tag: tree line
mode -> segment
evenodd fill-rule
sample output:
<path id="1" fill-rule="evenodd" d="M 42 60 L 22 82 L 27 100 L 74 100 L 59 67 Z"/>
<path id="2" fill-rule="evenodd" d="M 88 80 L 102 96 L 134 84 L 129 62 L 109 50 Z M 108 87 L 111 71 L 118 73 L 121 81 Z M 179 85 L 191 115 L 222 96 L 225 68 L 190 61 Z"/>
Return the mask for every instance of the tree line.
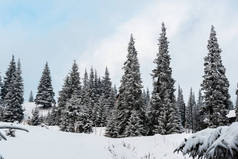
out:
<path id="1" fill-rule="evenodd" d="M 34 110 L 33 115 L 29 122 L 33 125 L 37 125 L 43 122 L 49 125 L 58 125 L 61 131 L 83 133 L 91 133 L 93 127 L 106 127 L 105 136 L 117 138 L 119 137 L 140 136 L 159 134 L 165 134 L 180 133 L 186 130 L 198 131 L 208 127 L 216 127 L 230 124 L 227 115 L 229 110 L 233 107 L 230 99 L 229 90 L 229 82 L 225 73 L 226 71 L 221 58 L 221 50 L 219 46 L 214 27 L 212 25 L 207 47 L 208 53 L 204 60 L 204 73 L 197 101 L 191 87 L 187 105 L 185 104 L 183 96 L 183 91 L 179 85 L 177 99 L 175 96 L 175 81 L 172 76 L 172 69 L 170 65 L 171 58 L 169 52 L 169 44 L 164 23 L 162 23 L 161 32 L 158 41 L 158 51 L 155 57 L 154 62 L 155 67 L 152 71 L 153 89 L 151 93 L 147 90 L 143 89 L 139 63 L 133 35 L 131 35 L 128 47 L 128 51 L 127 58 L 123 66 L 123 73 L 120 84 L 119 89 L 112 85 L 108 68 L 106 66 L 104 76 L 100 77 L 95 69 L 91 68 L 89 73 L 85 70 L 83 78 L 81 79 L 77 63 L 74 60 L 71 70 L 66 76 L 57 101 L 55 101 L 50 72 L 48 63 L 46 63 L 38 86 L 38 90 L 34 100 L 32 91 L 30 94 L 29 101 L 34 102 L 42 109 L 52 109 L 46 117 L 40 118 L 38 109 Z M 0 82 L 1 92 L 1 120 L 9 122 L 22 121 L 24 116 L 22 107 L 23 101 L 23 80 L 21 74 L 21 66 L 20 61 L 16 64 L 13 56 L 3 81 L 4 82 Z M 236 108 L 237 117 L 238 112 Z"/>

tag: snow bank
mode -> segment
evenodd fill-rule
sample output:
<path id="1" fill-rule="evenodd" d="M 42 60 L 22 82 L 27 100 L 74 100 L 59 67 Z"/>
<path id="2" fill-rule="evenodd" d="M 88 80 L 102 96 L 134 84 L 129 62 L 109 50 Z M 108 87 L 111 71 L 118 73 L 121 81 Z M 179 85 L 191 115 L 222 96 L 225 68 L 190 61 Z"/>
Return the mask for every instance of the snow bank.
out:
<path id="1" fill-rule="evenodd" d="M 237 117 L 236 116 L 235 110 L 230 110 L 228 114 L 226 116 L 229 118 Z"/>
<path id="2" fill-rule="evenodd" d="M 78 159 L 80 158 L 85 159 L 122 159 L 120 158 L 129 159 L 184 159 L 183 154 L 174 154 L 173 151 L 182 141 L 184 138 L 189 136 L 191 134 L 158 135 L 147 137 L 142 137 L 124 138 L 116 139 L 108 138 L 103 136 L 104 128 L 95 128 L 94 133 L 90 134 L 82 134 L 62 132 L 55 127 L 46 128 L 38 126 L 31 126 L 19 124 L 13 124 L 13 125 L 22 127 L 28 129 L 29 133 L 17 131 L 15 138 L 8 137 L 8 141 L 0 141 L 0 153 L 7 159 Z M 9 124 L 7 123 L 0 123 L 1 124 Z"/>
<path id="3" fill-rule="evenodd" d="M 196 133 L 187 139 L 185 139 L 182 143 L 175 151 L 179 152 L 180 150 L 184 155 L 187 154 L 192 157 L 204 157 L 208 159 L 237 159 L 238 157 L 238 122 L 236 122 L 232 124 L 233 125 L 219 127 L 215 129 L 206 129 Z"/>

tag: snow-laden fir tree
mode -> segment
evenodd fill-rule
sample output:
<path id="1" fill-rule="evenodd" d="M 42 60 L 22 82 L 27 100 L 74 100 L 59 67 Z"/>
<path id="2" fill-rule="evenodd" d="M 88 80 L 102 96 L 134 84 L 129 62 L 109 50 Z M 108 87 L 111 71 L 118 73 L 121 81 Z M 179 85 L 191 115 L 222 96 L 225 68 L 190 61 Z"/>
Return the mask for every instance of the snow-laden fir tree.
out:
<path id="1" fill-rule="evenodd" d="M 186 113 L 185 128 L 193 131 L 194 129 L 194 109 L 196 106 L 195 96 L 193 91 L 191 87 L 190 92 L 190 94 L 188 100 L 187 106 L 186 109 Z"/>
<path id="2" fill-rule="evenodd" d="M 140 72 L 140 68 L 137 56 L 137 52 L 134 45 L 134 40 L 132 34 L 129 42 L 127 58 L 126 62 L 125 62 L 123 67 L 124 73 L 121 80 L 121 84 L 119 89 L 119 93 L 117 101 L 117 106 L 115 107 L 116 111 L 116 118 L 113 119 L 116 121 L 111 121 L 116 124 L 116 133 L 116 137 L 124 137 L 138 135 L 146 135 L 145 118 L 145 114 L 143 110 L 142 86 L 142 84 Z M 131 127 L 132 121 L 136 126 L 136 128 Z M 106 129 L 107 129 L 106 132 L 111 129 L 109 124 Z M 134 120 L 134 116 L 135 117 L 139 120 Z M 105 135 L 110 135 L 109 133 Z"/>
<path id="3" fill-rule="evenodd" d="M 115 93 L 112 87 L 112 84 L 109 72 L 106 66 L 105 73 L 105 74 L 102 81 L 102 87 L 103 107 L 104 107 L 103 109 L 104 111 L 102 115 L 102 121 L 101 125 L 106 126 L 108 118 L 111 114 L 111 112 L 114 106 L 115 100 Z"/>
<path id="4" fill-rule="evenodd" d="M 42 108 L 49 108 L 55 105 L 54 95 L 52 84 L 50 72 L 49 68 L 48 63 L 46 63 L 42 74 L 38 88 L 38 91 L 36 95 L 35 102 L 38 105 L 42 106 Z"/>
<path id="5" fill-rule="evenodd" d="M 22 75 L 21 64 L 20 59 L 18 59 L 16 73 L 16 85 L 17 95 L 18 93 L 17 97 L 21 104 L 23 104 L 24 100 L 24 87 Z"/>
<path id="6" fill-rule="evenodd" d="M 70 84 L 70 79 L 69 75 L 67 75 L 64 81 L 63 87 L 62 88 L 59 92 L 58 103 L 58 107 L 56 108 L 57 110 L 57 114 L 58 114 L 56 118 L 57 118 L 56 120 L 56 124 L 59 125 L 61 121 L 62 116 L 62 112 L 66 107 L 66 102 L 70 99 L 72 94 Z"/>
<path id="7" fill-rule="evenodd" d="M 29 98 L 28 102 L 34 102 L 33 92 L 31 90 L 30 92 Z"/>
<path id="8" fill-rule="evenodd" d="M 3 85 L 1 88 L 1 97 L 4 103 L 4 101 L 6 96 L 10 89 L 9 86 L 10 88 L 10 84 L 13 82 L 10 80 L 15 79 L 11 77 L 15 75 L 13 74 L 17 75 L 15 74 L 16 70 L 16 64 L 14 56 L 12 56 L 12 58 L 10 62 L 9 66 L 7 70 L 4 78 Z"/>
<path id="9" fill-rule="evenodd" d="M 184 128 L 185 126 L 185 116 L 186 108 L 185 110 L 186 106 L 185 108 L 185 103 L 184 101 L 182 88 L 179 86 L 178 87 L 178 94 L 176 103 L 177 107 L 179 110 L 180 117 L 181 119 L 181 123 Z"/>
<path id="10" fill-rule="evenodd" d="M 17 79 L 18 74 L 17 71 L 15 71 L 12 76 L 10 82 L 8 86 L 8 89 L 7 94 L 4 99 L 4 104 L 5 108 L 3 114 L 3 121 L 8 122 L 16 122 L 14 121 L 20 122 L 22 121 L 24 117 L 22 105 L 21 94 L 19 94 L 19 84 Z"/>
<path id="11" fill-rule="evenodd" d="M 21 122 L 23 118 L 23 112 L 22 105 L 24 100 L 23 95 L 23 80 L 21 74 L 21 68 L 20 61 L 18 61 L 18 63 L 17 67 L 13 56 L 8 69 L 6 73 L 6 76 L 4 81 L 3 90 L 6 94 L 7 93 L 4 98 L 4 104 L 5 108 L 3 114 L 3 121 L 12 122 L 16 121 Z"/>
<path id="12" fill-rule="evenodd" d="M 236 117 L 236 121 L 238 121 L 238 88 L 236 90 L 236 103 L 235 107 Z M 237 86 L 238 87 L 238 83 Z"/>
<path id="13" fill-rule="evenodd" d="M 33 108 L 32 115 L 30 122 L 31 125 L 36 126 L 41 124 L 39 113 L 39 112 L 38 108 L 35 108 L 34 110 Z"/>
<path id="14" fill-rule="evenodd" d="M 60 92 L 59 91 L 58 104 L 57 110 L 56 123 L 58 125 L 60 125 L 61 122 L 63 117 L 63 110 L 66 109 L 66 105 L 67 101 L 71 99 L 72 95 L 77 92 L 78 93 L 82 92 L 81 91 L 81 85 L 79 69 L 77 64 L 76 61 L 74 61 L 70 72 L 69 75 L 66 76 L 63 86 Z"/>
<path id="15" fill-rule="evenodd" d="M 180 116 L 177 109 L 176 104 L 176 102 L 174 94 L 175 91 L 174 86 L 175 81 L 172 77 L 172 70 L 170 66 L 170 60 L 171 60 L 168 49 L 168 43 L 166 35 L 166 29 L 164 23 L 162 23 L 162 33 L 160 34 L 159 43 L 159 51 L 156 56 L 157 56 L 154 62 L 156 65 L 152 72 L 153 82 L 153 89 L 150 104 L 150 108 L 148 113 L 148 117 L 150 121 L 150 134 L 168 134 L 181 132 L 182 127 L 180 121 Z"/>
<path id="16" fill-rule="evenodd" d="M 2 78 L 0 74 L 0 107 L 4 106 L 2 105 L 3 104 L 3 101 L 1 96 L 2 93 L 1 93 L 2 87 L 3 87 L 3 82 L 2 82 Z M 1 112 L 1 111 L 0 112 Z M 1 113 L 0 113 L 1 114 Z"/>
<path id="17" fill-rule="evenodd" d="M 226 117 L 228 110 L 230 96 L 228 91 L 229 87 L 229 82 L 225 74 L 226 71 L 224 66 L 223 65 L 221 57 L 221 53 L 222 51 L 219 47 L 214 26 L 212 26 L 211 29 L 210 36 L 208 42 L 207 49 L 208 47 L 208 53 L 206 57 L 204 59 L 204 70 L 203 81 L 201 85 L 204 96 L 204 102 L 205 110 L 204 112 L 207 116 L 206 120 L 204 120 L 208 122 L 209 127 L 215 127 L 225 125 L 228 123 L 227 117 Z"/>
<path id="18" fill-rule="evenodd" d="M 118 110 L 117 108 L 113 108 L 112 112 L 111 110 L 111 114 L 108 118 L 108 122 L 107 123 L 105 132 L 105 136 L 115 138 L 119 136 L 118 132 L 117 131 L 117 112 L 118 114 L 117 110 Z M 116 105 L 113 107 L 117 107 L 117 103 Z"/>
<path id="19" fill-rule="evenodd" d="M 145 123 L 144 123 L 145 121 L 139 116 L 138 112 L 137 112 L 134 110 L 132 110 L 129 120 L 128 124 L 125 131 L 125 136 L 142 136 L 147 133 L 145 127 L 144 128 Z"/>
<path id="20" fill-rule="evenodd" d="M 201 90 L 199 90 L 197 102 L 194 110 L 194 131 L 196 132 L 200 130 L 201 130 L 201 125 L 203 120 L 201 114 L 201 109 L 203 105 L 203 99 L 202 95 Z"/>
<path id="21" fill-rule="evenodd" d="M 142 93 L 143 101 L 144 111 L 148 111 L 147 110 L 149 106 L 150 98 L 149 89 L 147 88 L 146 92 L 144 88 Z"/>
<path id="22" fill-rule="evenodd" d="M 65 110 L 63 110 L 63 118 L 62 122 L 60 126 L 61 130 L 69 132 L 76 132 L 80 133 L 85 132 L 83 133 L 88 133 L 92 132 L 92 122 L 89 117 L 89 112 L 86 106 L 81 104 L 82 100 L 82 96 L 76 92 L 74 92 L 74 93 L 69 101 L 67 101 Z"/>

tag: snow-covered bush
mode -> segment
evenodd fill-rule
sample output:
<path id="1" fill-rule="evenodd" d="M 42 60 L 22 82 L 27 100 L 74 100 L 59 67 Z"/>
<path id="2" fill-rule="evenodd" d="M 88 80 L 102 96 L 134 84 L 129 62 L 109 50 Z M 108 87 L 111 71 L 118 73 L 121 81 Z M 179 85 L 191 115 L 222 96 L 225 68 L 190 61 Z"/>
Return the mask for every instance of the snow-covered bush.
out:
<path id="1" fill-rule="evenodd" d="M 237 159 L 238 157 L 238 122 L 236 122 L 229 126 L 223 126 L 216 128 L 213 129 L 209 128 L 196 133 L 187 139 L 184 140 L 181 144 L 175 151 L 176 152 L 181 152 L 185 155 L 187 154 L 191 157 L 196 158 L 194 157 L 209 159 Z"/>

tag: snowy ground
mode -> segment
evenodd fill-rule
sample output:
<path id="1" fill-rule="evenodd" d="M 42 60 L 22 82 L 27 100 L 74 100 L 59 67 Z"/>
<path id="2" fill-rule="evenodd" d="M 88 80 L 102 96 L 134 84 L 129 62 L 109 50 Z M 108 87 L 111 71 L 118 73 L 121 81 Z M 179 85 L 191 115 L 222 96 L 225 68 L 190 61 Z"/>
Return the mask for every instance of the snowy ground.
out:
<path id="1" fill-rule="evenodd" d="M 51 127 L 47 128 L 38 126 L 37 127 L 25 125 L 18 125 L 29 130 L 29 133 L 18 131 L 16 133 L 16 138 L 8 137 L 8 141 L 0 141 L 0 153 L 7 159 L 97 159 L 159 159 L 182 159 L 186 158 L 179 154 L 174 154 L 173 151 L 182 141 L 184 138 L 189 136 L 189 134 L 177 134 L 164 136 L 160 135 L 157 135 L 149 137 L 139 137 L 118 139 L 114 139 L 103 137 L 103 128 L 98 128 L 91 134 L 84 134 L 68 133 L 59 131 L 57 127 Z M 2 125 L 11 125 L 8 123 L 0 123 Z M 150 155 L 151 158 L 145 158 L 146 155 Z"/>

